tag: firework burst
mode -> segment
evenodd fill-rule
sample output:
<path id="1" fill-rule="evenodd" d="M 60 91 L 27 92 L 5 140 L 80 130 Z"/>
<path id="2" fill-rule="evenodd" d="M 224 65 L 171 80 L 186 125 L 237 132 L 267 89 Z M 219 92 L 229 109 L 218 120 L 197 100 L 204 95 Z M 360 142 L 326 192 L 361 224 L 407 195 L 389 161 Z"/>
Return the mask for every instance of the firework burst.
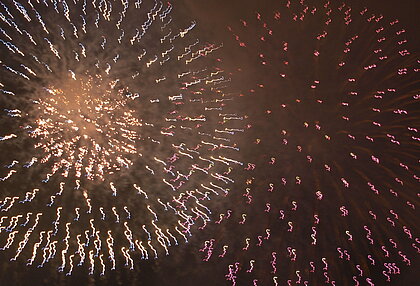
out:
<path id="1" fill-rule="evenodd" d="M 386 20 L 382 15 L 374 14 L 367 9 L 326 2 L 321 5 L 314 5 L 306 1 L 281 1 L 234 22 L 227 27 L 244 58 L 234 79 L 241 83 L 243 96 L 236 104 L 242 105 L 252 126 L 246 138 L 252 147 L 240 150 L 249 163 L 245 166 L 246 176 L 237 180 L 243 183 L 243 191 L 232 194 L 229 201 L 235 201 L 210 228 L 209 236 L 199 251 L 204 261 L 220 261 L 224 268 L 225 279 L 233 285 L 292 285 L 297 284 L 378 285 L 400 279 L 400 274 L 409 271 L 419 254 L 419 241 L 416 235 L 416 215 L 418 204 L 418 128 L 418 81 L 419 63 L 417 58 L 411 53 L 404 29 L 397 20 Z"/>
<path id="2" fill-rule="evenodd" d="M 230 79 L 218 65 L 221 60 L 213 56 L 223 45 L 200 41 L 195 35 L 196 21 L 185 22 L 180 14 L 174 15 L 171 3 L 144 1 L 36 1 L 30 2 L 7 1 L 1 4 L 1 34 L 2 54 L 1 87 L 2 95 L 1 132 L 2 158 L 0 240 L 5 243 L 0 247 L 15 260 L 23 260 L 39 267 L 52 263 L 69 276 L 77 266 L 87 265 L 90 274 L 97 272 L 103 275 L 107 269 L 115 269 L 120 262 L 133 270 L 136 259 L 147 259 L 169 254 L 169 247 L 188 240 L 195 228 L 204 228 L 211 217 L 211 202 L 228 195 L 232 168 L 243 164 L 238 160 L 235 134 L 242 132 L 242 117 L 231 110 L 228 103 L 236 97 L 228 88 Z"/>

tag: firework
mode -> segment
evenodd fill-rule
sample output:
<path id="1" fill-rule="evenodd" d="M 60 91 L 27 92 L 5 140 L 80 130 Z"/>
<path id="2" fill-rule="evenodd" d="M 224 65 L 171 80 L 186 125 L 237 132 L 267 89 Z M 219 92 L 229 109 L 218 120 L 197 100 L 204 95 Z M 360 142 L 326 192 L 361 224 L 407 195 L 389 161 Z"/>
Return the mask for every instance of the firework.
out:
<path id="1" fill-rule="evenodd" d="M 196 37 L 196 21 L 185 21 L 180 12 L 174 15 L 172 4 L 152 1 L 6 1 L 0 6 L 2 55 L 1 62 L 1 171 L 0 234 L 1 248 L 14 260 L 22 260 L 26 264 L 41 267 L 50 262 L 69 276 L 77 266 L 86 266 L 90 273 L 104 273 L 122 263 L 132 270 L 137 260 L 155 258 L 169 253 L 169 247 L 187 241 L 195 228 L 205 228 L 212 212 L 211 203 L 225 197 L 233 180 L 230 176 L 233 167 L 243 165 L 238 158 L 235 134 L 242 133 L 242 118 L 228 106 L 235 96 L 229 89 L 230 78 L 219 66 L 220 59 L 213 56 L 224 45 L 204 42 Z"/>
<path id="2" fill-rule="evenodd" d="M 229 201 L 235 201 L 210 227 L 210 234 L 199 251 L 204 261 L 217 262 L 224 268 L 224 278 L 231 285 L 316 285 L 324 283 L 334 285 L 376 285 L 400 279 L 400 273 L 414 271 L 410 267 L 419 254 L 419 240 L 416 234 L 416 214 L 418 181 L 418 84 L 419 61 L 410 51 L 405 31 L 397 20 L 389 20 L 364 8 L 353 8 L 345 4 L 326 3 L 315 6 L 306 2 L 282 1 L 263 10 L 272 12 L 257 12 L 227 26 L 237 48 L 247 60 L 242 62 L 236 79 L 242 84 L 244 96 L 235 104 L 253 108 L 246 112 L 252 125 L 246 141 L 253 147 L 240 150 L 248 162 L 244 167 L 247 175 L 237 180 L 237 184 L 243 183 L 243 191 L 231 194 Z"/>

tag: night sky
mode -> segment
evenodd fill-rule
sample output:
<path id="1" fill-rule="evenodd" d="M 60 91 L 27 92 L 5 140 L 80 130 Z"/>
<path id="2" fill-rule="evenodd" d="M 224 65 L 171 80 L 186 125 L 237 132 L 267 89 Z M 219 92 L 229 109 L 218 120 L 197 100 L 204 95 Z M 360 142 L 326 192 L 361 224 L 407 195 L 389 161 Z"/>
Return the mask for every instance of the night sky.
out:
<path id="1" fill-rule="evenodd" d="M 418 48 L 420 44 L 417 33 L 420 5 L 414 1 L 219 1 L 193 1 L 155 2 L 151 0 L 125 1 L 13 1 L 5 0 L 0 5 L 0 38 L 1 48 L 0 91 L 0 285 L 378 285 L 417 285 L 420 252 L 419 223 L 419 105 L 420 93 Z"/>

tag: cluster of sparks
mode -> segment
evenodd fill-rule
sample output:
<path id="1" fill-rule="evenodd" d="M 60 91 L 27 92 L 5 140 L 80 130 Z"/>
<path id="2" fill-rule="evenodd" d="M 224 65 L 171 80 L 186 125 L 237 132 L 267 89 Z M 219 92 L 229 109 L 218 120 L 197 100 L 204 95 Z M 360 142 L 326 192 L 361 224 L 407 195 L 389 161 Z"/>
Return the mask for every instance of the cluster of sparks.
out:
<path id="1" fill-rule="evenodd" d="M 232 194 L 229 201 L 236 202 L 212 224 L 209 236 L 199 250 L 204 260 L 224 268 L 225 280 L 231 285 L 378 285 L 400 279 L 400 273 L 412 271 L 413 263 L 420 255 L 420 241 L 416 233 L 416 215 L 418 204 L 418 146 L 418 74 L 420 70 L 419 60 L 410 53 L 404 29 L 397 20 L 389 21 L 365 8 L 359 9 L 328 1 L 317 7 L 303 0 L 298 2 L 288 1 L 273 5 L 271 13 L 257 11 L 252 15 L 228 26 L 238 47 L 259 72 L 251 74 L 254 81 L 242 80 L 244 107 L 254 103 L 248 114 L 251 126 L 248 142 L 253 150 L 242 150 L 249 163 L 244 167 L 247 175 L 242 177 L 243 192 Z M 242 66 L 237 75 L 246 78 L 246 72 Z"/>
<path id="2" fill-rule="evenodd" d="M 234 166 L 243 165 L 236 157 L 239 150 L 234 141 L 235 135 L 243 132 L 241 116 L 230 111 L 228 103 L 236 96 L 229 89 L 229 77 L 217 64 L 222 60 L 211 57 L 223 44 L 201 43 L 194 35 L 195 21 L 178 28 L 172 14 L 173 6 L 169 3 L 138 0 L 132 3 L 128 1 L 14 1 L 0 6 L 2 49 L 8 51 L 1 60 L 2 68 L 2 123 L 7 122 L 0 138 L 5 164 L 1 171 L 0 232 L 1 249 L 16 259 L 41 268 L 49 262 L 67 275 L 72 275 L 76 265 L 88 268 L 90 274 L 98 273 L 102 275 L 121 264 L 133 270 L 138 261 L 169 254 L 169 247 L 188 240 L 194 227 L 204 228 L 210 219 L 212 201 L 228 195 L 233 180 L 230 175 Z"/>
<path id="3" fill-rule="evenodd" d="M 56 157 L 62 159 L 54 164 L 52 170 L 46 176 L 45 182 L 59 170 L 64 170 L 63 176 L 68 177 L 70 169 L 74 168 L 76 178 L 86 177 L 89 181 L 97 177 L 104 181 L 105 172 L 114 169 L 127 168 L 134 163 L 124 155 L 138 153 L 133 143 L 140 139 L 138 129 L 142 124 L 134 115 L 134 110 L 117 112 L 124 109 L 127 100 L 119 90 L 117 99 L 113 98 L 110 90 L 102 90 L 99 85 L 92 86 L 93 79 L 89 79 L 86 84 L 82 82 L 82 91 L 72 90 L 67 92 L 57 89 L 49 88 L 48 92 L 52 95 L 38 101 L 40 114 L 36 120 L 36 129 L 29 131 L 29 136 L 42 139 L 34 146 L 43 150 L 45 156 L 40 159 L 40 163 L 44 164 Z M 102 140 L 97 141 L 99 133 Z M 111 84 L 110 88 L 116 84 Z"/>

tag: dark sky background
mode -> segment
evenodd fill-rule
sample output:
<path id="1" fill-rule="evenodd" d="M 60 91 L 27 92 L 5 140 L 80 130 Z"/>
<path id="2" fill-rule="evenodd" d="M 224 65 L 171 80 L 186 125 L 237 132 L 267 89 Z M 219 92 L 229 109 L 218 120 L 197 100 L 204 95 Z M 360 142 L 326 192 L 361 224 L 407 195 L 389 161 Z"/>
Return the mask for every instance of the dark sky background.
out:
<path id="1" fill-rule="evenodd" d="M 255 171 L 236 170 L 233 176 L 236 181 L 231 194 L 214 207 L 224 214 L 229 208 L 235 212 L 233 220 L 219 225 L 213 223 L 205 229 L 194 234 L 189 243 L 172 248 L 170 256 L 161 256 L 158 260 L 142 261 L 131 271 L 121 263 L 116 270 L 107 272 L 105 276 L 89 275 L 87 269 L 79 268 L 69 277 L 57 272 L 54 266 L 47 265 L 41 269 L 9 261 L 9 255 L 0 254 L 0 285 L 181 285 L 232 285 L 225 278 L 229 265 L 239 260 L 242 268 L 236 285 L 252 285 L 254 277 L 246 273 L 250 259 L 255 259 L 258 266 L 254 272 L 260 281 L 258 285 L 273 285 L 269 260 L 272 250 L 294 244 L 300 257 L 306 264 L 290 266 L 286 251 L 278 254 L 279 285 L 285 285 L 288 276 L 296 280 L 295 269 L 309 269 L 307 262 L 318 256 L 317 267 L 324 267 L 319 257 L 328 257 L 329 265 L 337 285 L 354 285 L 352 277 L 359 275 L 353 264 L 343 264 L 327 246 L 332 245 L 346 245 L 346 236 L 338 230 L 351 229 L 356 243 L 350 249 L 355 261 L 365 260 L 368 253 L 382 255 L 377 243 L 372 249 L 366 242 L 363 226 L 370 218 L 366 210 L 373 209 L 384 218 L 390 214 L 384 212 L 391 208 L 400 214 L 401 220 L 398 231 L 391 227 L 384 219 L 371 227 L 376 240 L 383 242 L 389 237 L 395 237 L 404 251 L 411 259 L 411 266 L 406 266 L 396 251 L 392 251 L 390 262 L 397 262 L 401 269 L 401 275 L 392 275 L 391 283 L 386 283 L 380 267 L 368 267 L 372 278 L 378 281 L 375 285 L 415 285 L 418 279 L 419 255 L 410 245 L 412 241 L 400 230 L 402 225 L 410 226 L 413 237 L 418 237 L 418 209 L 420 205 L 415 193 L 419 183 L 396 167 L 393 158 L 406 160 L 418 175 L 419 145 L 408 141 L 403 142 L 404 147 L 392 148 L 380 141 L 373 147 L 364 143 L 354 149 L 340 134 L 344 134 L 349 130 L 359 136 L 369 134 L 371 127 L 366 127 L 363 119 L 372 119 L 369 109 L 376 106 L 369 100 L 354 101 L 349 116 L 356 119 L 356 125 L 351 127 L 335 122 L 342 114 L 335 109 L 340 100 L 317 107 L 314 103 L 305 103 L 282 114 L 282 102 L 294 107 L 294 101 L 308 91 L 303 86 L 312 80 L 310 71 L 305 69 L 304 59 L 299 59 L 299 48 L 306 49 L 306 43 L 299 43 L 299 35 L 293 36 L 294 31 L 288 31 L 291 41 L 290 46 L 296 45 L 296 53 L 291 55 L 291 61 L 295 60 L 297 69 L 290 72 L 291 78 L 286 87 L 272 78 L 272 74 L 282 72 L 275 67 L 266 68 L 257 65 L 256 55 L 259 47 L 266 55 L 277 51 L 279 42 L 273 41 L 272 46 L 250 45 L 245 49 L 240 49 L 226 26 L 239 27 L 239 19 L 254 17 L 256 10 L 263 15 L 272 13 L 273 1 L 241 1 L 237 0 L 191 1 L 174 1 L 174 9 L 184 9 L 184 13 L 198 22 L 202 36 L 225 45 L 221 55 L 223 67 L 232 72 L 232 89 L 244 94 L 235 101 L 233 108 L 239 113 L 249 116 L 248 121 L 254 127 L 237 140 L 242 147 L 241 156 L 243 161 L 258 164 Z M 352 7 L 368 7 L 374 14 L 383 14 L 387 21 L 398 17 L 401 26 L 406 28 L 411 53 L 415 58 L 420 43 L 418 38 L 420 2 L 412 0 L 396 1 L 360 1 L 346 1 Z M 326 64 L 319 65 L 318 76 L 327 78 L 328 84 L 322 87 L 320 98 L 324 99 L 346 90 L 341 77 L 330 79 L 334 75 Z M 283 239 L 288 228 L 287 221 L 278 222 L 279 209 L 289 208 L 292 200 L 299 202 L 299 213 L 288 212 L 292 221 L 308 230 Z M 313 156 L 331 164 L 340 171 L 331 177 L 322 173 L 324 166 L 308 167 L 305 156 L 296 151 L 297 144 Z M 358 91 L 369 96 L 374 91 L 393 83 L 393 77 L 387 81 L 360 76 Z M 381 154 L 384 159 L 383 168 L 370 167 L 367 158 L 355 161 L 343 156 L 353 150 L 369 153 Z M 359 190 L 366 189 L 366 181 L 377 182 L 383 192 L 391 187 L 401 190 L 403 200 L 394 200 L 388 193 L 379 197 Z M 263 235 L 266 228 L 270 228 L 273 239 L 261 248 L 254 248 L 246 253 L 241 250 L 247 237 L 252 237 L 255 245 L 257 235 Z M 318 230 L 318 238 L 321 243 L 315 250 L 309 250 L 313 209 L 318 210 L 324 224 Z M 305 179 L 302 185 L 290 187 L 284 194 L 265 193 L 269 183 L 274 182 L 276 186 L 280 185 L 282 176 L 293 183 L 297 176 Z M 306 120 L 312 124 L 319 120 L 329 135 L 334 134 L 332 143 L 322 143 L 316 131 L 306 131 L 301 124 Z M 406 109 L 411 113 L 402 124 L 420 128 L 418 106 L 408 99 Z M 399 127 L 400 121 L 395 122 L 390 114 L 378 119 L 390 123 L 390 129 L 377 133 L 379 137 L 389 132 L 400 138 L 406 135 Z M 418 75 L 395 83 L 407 85 L 400 95 L 418 93 L 420 88 Z M 206 240 L 215 239 L 217 243 L 214 256 L 208 262 L 204 262 L 205 252 L 199 252 Z M 340 180 L 342 175 L 353 180 L 352 193 L 334 196 L 342 188 Z M 315 198 L 314 189 L 320 189 L 331 200 L 329 206 L 321 206 Z M 354 215 L 350 220 L 340 220 L 338 207 L 345 203 Z M 254 203 L 250 205 L 245 204 L 244 191 L 249 185 L 245 182 L 251 178 Z M 250 32 L 242 32 L 241 37 L 257 43 L 257 28 L 253 29 L 251 20 Z M 223 259 L 216 258 L 225 242 L 232 252 Z M 363 49 L 349 66 L 356 69 L 364 58 Z M 270 166 L 266 163 L 277 154 L 282 158 L 281 165 Z M 263 211 L 268 201 L 277 213 L 266 217 Z M 398 176 L 407 181 L 405 188 L 396 186 L 392 176 Z M 247 225 L 241 228 L 238 223 L 242 213 L 248 213 Z M 325 278 L 320 273 L 310 285 L 324 285 Z M 396 63 L 378 75 L 386 77 L 396 70 Z M 385 110 L 401 102 L 388 100 L 380 107 Z M 405 200 L 411 200 L 417 207 L 416 211 L 408 210 Z M 290 143 L 285 149 L 279 145 L 285 137 Z M 288 130 L 288 135 L 280 134 L 282 129 Z M 360 35 L 374 35 L 361 30 Z M 264 89 L 258 89 L 257 84 L 264 84 Z M 368 285 L 365 280 L 360 279 L 361 285 Z M 284 93 L 283 97 L 275 96 L 277 92 Z M 258 138 L 262 141 L 261 145 L 254 143 Z M 332 56 L 336 47 L 330 47 Z"/>

